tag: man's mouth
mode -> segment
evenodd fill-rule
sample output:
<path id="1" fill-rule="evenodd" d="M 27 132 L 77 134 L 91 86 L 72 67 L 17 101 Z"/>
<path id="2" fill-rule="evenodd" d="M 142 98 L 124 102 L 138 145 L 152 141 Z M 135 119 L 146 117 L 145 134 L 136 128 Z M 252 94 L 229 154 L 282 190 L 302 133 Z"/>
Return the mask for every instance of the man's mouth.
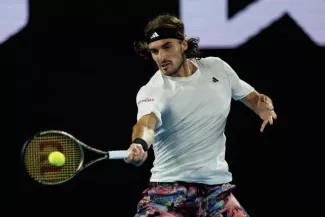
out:
<path id="1" fill-rule="evenodd" d="M 164 62 L 166 63 L 163 63 L 160 65 L 162 69 L 166 69 L 169 65 L 171 63 L 168 62 Z"/>

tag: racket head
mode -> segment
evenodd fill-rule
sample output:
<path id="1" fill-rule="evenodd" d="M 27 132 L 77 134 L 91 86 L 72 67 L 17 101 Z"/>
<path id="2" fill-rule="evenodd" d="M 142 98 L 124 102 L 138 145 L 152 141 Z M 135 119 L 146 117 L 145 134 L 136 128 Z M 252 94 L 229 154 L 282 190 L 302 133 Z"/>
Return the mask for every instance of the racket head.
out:
<path id="1" fill-rule="evenodd" d="M 75 176 L 82 167 L 84 160 L 84 152 L 81 146 L 76 138 L 69 134 L 63 131 L 53 130 L 49 130 L 47 131 L 42 131 L 37 133 L 26 141 L 22 149 L 22 158 L 25 170 L 31 178 L 40 183 L 46 185 L 57 185 L 68 181 Z M 64 154 L 65 158 L 65 163 L 61 166 L 57 166 L 51 165 L 48 159 L 49 154 L 55 151 L 58 151 Z"/>

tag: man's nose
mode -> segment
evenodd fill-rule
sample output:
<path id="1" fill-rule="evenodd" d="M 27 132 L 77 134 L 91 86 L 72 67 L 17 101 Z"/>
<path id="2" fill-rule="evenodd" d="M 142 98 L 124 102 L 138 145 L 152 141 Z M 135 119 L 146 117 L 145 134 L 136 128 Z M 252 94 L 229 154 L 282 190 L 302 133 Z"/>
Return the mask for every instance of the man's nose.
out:
<path id="1" fill-rule="evenodd" d="M 158 58 L 160 62 L 164 61 L 166 58 L 166 56 L 164 52 L 163 51 L 159 51 Z"/>

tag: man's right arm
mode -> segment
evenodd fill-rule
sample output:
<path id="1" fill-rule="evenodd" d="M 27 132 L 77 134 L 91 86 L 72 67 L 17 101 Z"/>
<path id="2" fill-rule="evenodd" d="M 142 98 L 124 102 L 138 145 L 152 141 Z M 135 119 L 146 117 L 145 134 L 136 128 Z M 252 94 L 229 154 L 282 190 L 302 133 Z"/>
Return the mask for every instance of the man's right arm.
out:
<path id="1" fill-rule="evenodd" d="M 142 116 L 137 123 L 133 126 L 132 141 L 133 141 L 137 138 L 141 138 L 146 141 L 148 145 L 148 149 L 149 149 L 154 139 L 154 130 L 158 121 L 158 119 L 154 113 L 150 113 L 150 114 Z"/>
<path id="2" fill-rule="evenodd" d="M 141 117 L 133 127 L 132 137 L 132 141 L 133 141 L 139 138 L 144 140 L 147 144 L 148 145 L 148 149 L 150 148 L 153 142 L 154 138 L 154 130 L 157 124 L 158 120 L 157 116 L 153 113 L 151 113 Z M 130 163 L 135 165 L 138 166 L 142 165 L 143 163 L 147 158 L 147 151 L 144 151 L 141 145 L 136 143 L 132 143 L 130 146 L 129 150 L 131 153 L 127 159 L 125 159 L 125 163 Z"/>

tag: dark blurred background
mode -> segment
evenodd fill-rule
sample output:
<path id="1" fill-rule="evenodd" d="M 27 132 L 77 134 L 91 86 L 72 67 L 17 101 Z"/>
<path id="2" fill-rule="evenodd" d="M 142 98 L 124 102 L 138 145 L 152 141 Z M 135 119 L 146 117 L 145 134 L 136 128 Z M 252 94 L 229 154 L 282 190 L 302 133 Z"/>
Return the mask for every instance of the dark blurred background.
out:
<path id="1" fill-rule="evenodd" d="M 143 166 L 137 168 L 120 161 L 104 162 L 94 165 L 66 184 L 59 186 L 46 187 L 38 185 L 24 173 L 19 154 L 25 140 L 40 130 L 55 129 L 67 131 L 89 145 L 104 150 L 127 149 L 131 141 L 132 126 L 136 121 L 137 109 L 135 99 L 138 90 L 154 73 L 156 69 L 152 62 L 146 61 L 135 53 L 132 46 L 134 41 L 142 39 L 144 26 L 150 19 L 161 13 L 169 13 L 179 16 L 181 6 L 177 0 L 159 1 L 107 1 L 102 0 L 84 1 L 61 0 L 53 1 L 39 1 L 29 0 L 28 5 L 29 16 L 27 24 L 1 44 L 1 67 L 7 72 L 15 72 L 16 84 L 16 144 L 18 193 L 17 198 L 18 210 L 24 210 L 24 215 L 43 216 L 121 216 L 130 217 L 135 214 L 137 204 L 149 181 L 153 157 L 152 149 L 149 153 L 149 158 Z M 246 42 L 235 47 L 202 48 L 203 56 L 218 56 L 230 64 L 242 79 L 249 83 L 262 93 L 270 96 L 273 100 L 278 119 L 273 126 L 267 126 L 264 133 L 259 132 L 261 122 L 255 114 L 239 102 L 233 102 L 226 129 L 227 143 L 227 158 L 233 177 L 233 182 L 237 187 L 234 193 L 251 217 L 290 216 L 288 199 L 289 175 L 293 169 L 289 161 L 289 129 L 292 125 L 289 120 L 293 102 L 291 94 L 296 93 L 303 97 L 308 95 L 306 83 L 302 89 L 296 89 L 299 85 L 296 80 L 304 76 L 310 79 L 320 71 L 324 71 L 324 54 L 325 48 L 311 39 L 306 32 L 289 14 L 285 13 L 280 18 L 269 24 Z M 228 9 L 230 18 L 246 9 L 257 1 L 247 0 L 241 2 L 229 0 Z M 320 15 L 314 17 L 314 21 L 304 25 L 313 25 L 313 22 L 320 22 Z"/>

